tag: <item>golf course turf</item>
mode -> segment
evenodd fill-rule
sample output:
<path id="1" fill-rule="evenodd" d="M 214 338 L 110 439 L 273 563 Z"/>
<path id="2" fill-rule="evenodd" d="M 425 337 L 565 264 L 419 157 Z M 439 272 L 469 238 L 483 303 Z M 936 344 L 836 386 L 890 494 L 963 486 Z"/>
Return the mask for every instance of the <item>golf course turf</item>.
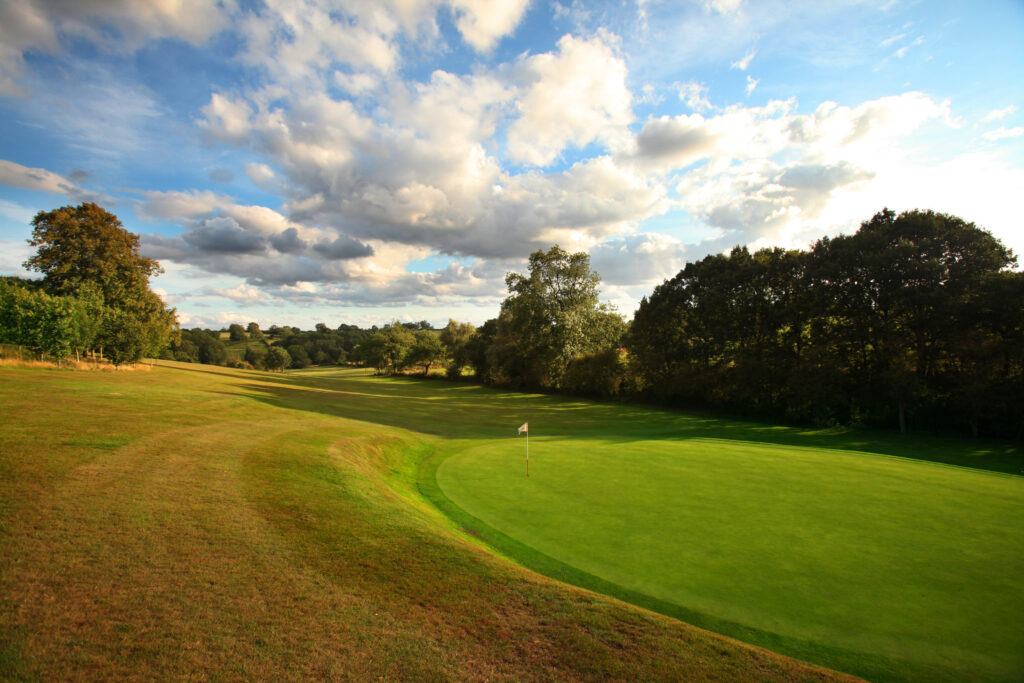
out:
<path id="1" fill-rule="evenodd" d="M 524 571 L 483 546 L 540 572 L 769 649 L 878 680 L 1015 680 L 1024 669 L 1022 520 L 1024 496 L 1020 449 L 1012 445 L 843 431 L 815 432 L 440 382 L 375 378 L 360 370 L 317 370 L 277 375 L 163 362 L 150 371 L 106 373 L 0 368 L 0 674 L 0 678 L 332 678 L 354 680 L 826 680 L 838 675 L 707 633 L 670 619 Z M 530 420 L 531 477 L 525 478 L 524 441 L 515 428 Z"/>

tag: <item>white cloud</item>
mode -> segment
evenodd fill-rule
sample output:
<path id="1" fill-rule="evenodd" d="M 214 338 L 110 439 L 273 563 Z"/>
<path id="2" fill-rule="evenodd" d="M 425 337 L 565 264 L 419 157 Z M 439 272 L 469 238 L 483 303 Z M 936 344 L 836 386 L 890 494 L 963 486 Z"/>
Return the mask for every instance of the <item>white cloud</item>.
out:
<path id="1" fill-rule="evenodd" d="M 602 278 L 603 283 L 610 286 L 653 285 L 676 274 L 685 264 L 686 247 L 680 240 L 670 235 L 654 233 L 641 233 L 608 239 L 590 248 L 591 265 Z"/>
<path id="2" fill-rule="evenodd" d="M 7 160 L 0 160 L 0 184 L 25 189 L 63 195 L 75 201 L 82 202 L 109 203 L 107 198 L 100 194 L 84 189 L 62 176 L 44 169 L 27 167 Z"/>
<path id="3" fill-rule="evenodd" d="M 735 15 L 740 12 L 743 5 L 743 0 L 705 0 L 705 7 L 707 11 L 712 11 L 724 15 Z"/>
<path id="4" fill-rule="evenodd" d="M 269 297 L 264 292 L 256 288 L 248 286 L 243 283 L 240 283 L 235 287 L 227 289 L 212 287 L 205 290 L 209 294 L 226 298 L 239 302 L 249 304 L 264 301 Z"/>
<path id="5" fill-rule="evenodd" d="M 513 160 L 541 167 L 548 165 L 569 145 L 580 147 L 596 140 L 614 149 L 629 137 L 627 126 L 632 122 L 631 94 L 626 84 L 626 65 L 600 38 L 585 40 L 566 35 L 558 41 L 558 53 L 548 53 L 527 57 L 517 66 L 518 78 L 524 84 L 516 103 L 520 116 L 508 129 L 508 153 Z"/>
<path id="6" fill-rule="evenodd" d="M 747 96 L 749 97 L 753 92 L 756 88 L 759 83 L 759 79 L 755 79 L 751 76 L 747 74 L 747 84 L 745 90 Z"/>
<path id="7" fill-rule="evenodd" d="M 704 85 L 694 82 L 676 84 L 680 100 L 686 103 L 686 104 L 692 111 L 704 113 L 712 109 L 712 105 L 708 99 L 708 90 Z"/>
<path id="8" fill-rule="evenodd" d="M 251 108 L 244 100 L 231 98 L 215 92 L 211 96 L 210 102 L 202 108 L 203 118 L 198 121 L 199 125 L 211 139 L 232 144 L 242 144 L 247 140 L 250 130 L 250 118 L 253 113 Z"/>
<path id="9" fill-rule="evenodd" d="M 730 68 L 737 69 L 745 71 L 757 53 L 757 48 L 751 50 L 742 58 L 732 63 Z"/>
<path id="10" fill-rule="evenodd" d="M 920 36 L 909 44 L 902 47 L 895 52 L 895 56 L 899 58 L 903 58 L 912 47 L 918 46 L 924 43 L 924 38 Z"/>
<path id="11" fill-rule="evenodd" d="M 1014 105 L 1009 105 L 1007 107 L 990 111 L 986 116 L 981 119 L 982 124 L 996 121 L 1004 118 L 1016 112 L 1018 108 Z"/>
<path id="12" fill-rule="evenodd" d="M 501 37 L 511 32 L 520 22 L 530 0 L 450 0 L 456 15 L 456 24 L 464 39 L 479 52 L 489 52 Z"/>
<path id="13" fill-rule="evenodd" d="M 246 15 L 239 27 L 246 43 L 243 55 L 245 62 L 263 68 L 273 83 L 291 90 L 320 90 L 338 65 L 347 65 L 358 70 L 369 69 L 386 74 L 397 67 L 398 53 L 392 37 L 399 26 L 387 12 L 374 12 L 372 8 L 355 5 L 341 9 L 327 0 L 267 0 L 258 11 Z"/>
<path id="14" fill-rule="evenodd" d="M 981 136 L 987 141 L 994 142 L 1003 139 L 1019 137 L 1024 136 L 1024 127 L 1007 128 L 1002 126 L 997 129 L 988 131 Z"/>
<path id="15" fill-rule="evenodd" d="M 339 71 L 335 71 L 334 79 L 338 86 L 347 92 L 356 95 L 371 93 L 380 87 L 381 83 L 380 77 L 376 74 L 367 72 L 355 73 L 346 73 Z"/>
<path id="16" fill-rule="evenodd" d="M 19 277 L 38 278 L 40 274 L 29 272 L 23 268 L 22 264 L 34 255 L 35 251 L 23 241 L 11 241 L 0 238 L 0 273 L 9 274 Z"/>
<path id="17" fill-rule="evenodd" d="M 267 165 L 262 163 L 252 162 L 246 165 L 245 170 L 247 177 L 256 185 L 262 187 L 268 187 L 276 178 L 276 173 Z"/>

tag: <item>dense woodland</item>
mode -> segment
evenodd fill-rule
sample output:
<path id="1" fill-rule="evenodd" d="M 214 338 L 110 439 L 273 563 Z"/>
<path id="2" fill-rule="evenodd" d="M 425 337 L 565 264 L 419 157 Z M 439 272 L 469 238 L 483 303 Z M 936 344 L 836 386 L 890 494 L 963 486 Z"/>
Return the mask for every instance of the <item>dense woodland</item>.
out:
<path id="1" fill-rule="evenodd" d="M 37 214 L 31 244 L 40 250 L 25 266 L 44 274 L 41 280 L 0 279 L 0 341 L 58 360 L 98 351 L 115 364 L 147 357 L 269 370 L 361 363 L 383 374 L 441 372 L 451 379 L 472 379 L 490 385 L 717 410 L 816 425 L 867 424 L 901 429 L 944 428 L 1020 438 L 1024 425 L 1024 278 L 1012 253 L 987 232 L 959 218 L 929 211 L 879 212 L 852 235 L 821 239 L 806 250 L 765 249 L 752 253 L 744 246 L 691 263 L 644 298 L 630 323 L 599 299 L 600 278 L 584 253 L 570 254 L 556 246 L 530 255 L 528 274 L 507 274 L 508 294 L 497 316 L 478 327 L 452 320 L 440 331 L 426 323 L 394 322 L 381 328 L 318 324 L 313 331 L 274 325 L 263 331 L 256 322 L 220 330 L 179 330 L 174 315 L 147 286 L 159 264 L 138 254 L 138 237 L 122 229 L 116 218 L 93 204 Z"/>

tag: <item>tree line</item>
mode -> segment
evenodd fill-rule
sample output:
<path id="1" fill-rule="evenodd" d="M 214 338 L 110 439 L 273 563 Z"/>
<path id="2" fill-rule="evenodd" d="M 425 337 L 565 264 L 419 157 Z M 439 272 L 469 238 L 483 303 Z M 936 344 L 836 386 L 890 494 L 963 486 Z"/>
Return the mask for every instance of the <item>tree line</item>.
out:
<path id="1" fill-rule="evenodd" d="M 148 278 L 161 270 L 156 262 L 138 255 L 138 237 L 123 230 L 115 217 L 91 203 L 36 214 L 31 244 L 39 251 L 24 265 L 45 275 L 40 281 L 0 278 L 0 342 L 22 346 L 57 359 L 100 349 L 116 364 L 145 356 L 271 370 L 351 363 L 367 364 L 381 374 L 430 372 L 441 367 L 450 379 L 472 379 L 490 385 L 711 409 L 818 425 L 867 424 L 906 428 L 957 427 L 976 433 L 1021 437 L 1024 422 L 1024 278 L 1012 253 L 988 232 L 957 217 L 930 211 L 879 212 L 852 234 L 819 240 L 805 250 L 737 248 L 690 263 L 644 298 L 629 324 L 613 307 L 600 302 L 599 278 L 585 253 L 569 253 L 557 246 L 531 254 L 527 273 L 506 275 L 507 295 L 496 317 L 479 326 L 453 320 L 437 331 L 427 322 L 393 322 L 382 327 L 316 324 L 314 331 L 272 324 L 265 332 L 254 322 L 221 330 L 179 330 L 175 316 L 148 287 Z M 222 337 L 245 351 L 230 353 Z"/>
<path id="2" fill-rule="evenodd" d="M 760 250 L 751 254 L 745 247 L 689 264 L 640 303 L 627 339 L 636 375 L 645 395 L 677 405 L 707 407 L 820 424 L 870 424 L 927 427 L 960 426 L 972 432 L 1020 436 L 1024 421 L 1024 277 L 1011 252 L 989 233 L 957 217 L 928 211 L 895 212 L 884 210 L 862 224 L 855 234 L 818 240 L 808 251 Z"/>
<path id="3" fill-rule="evenodd" d="M 459 376 L 466 365 L 483 383 L 608 398 L 621 398 L 818 425 L 865 424 L 900 428 L 958 428 L 979 434 L 1021 437 L 1024 422 L 1024 278 L 1011 251 L 988 232 L 957 217 L 931 211 L 881 212 L 861 225 L 855 234 L 817 240 L 808 250 L 763 249 L 752 253 L 744 247 L 692 262 L 642 300 L 629 326 L 613 309 L 598 302 L 598 275 L 590 270 L 586 254 L 568 254 L 557 247 L 531 255 L 528 275 L 510 274 L 506 280 L 509 292 L 497 316 L 450 346 L 450 373 Z"/>

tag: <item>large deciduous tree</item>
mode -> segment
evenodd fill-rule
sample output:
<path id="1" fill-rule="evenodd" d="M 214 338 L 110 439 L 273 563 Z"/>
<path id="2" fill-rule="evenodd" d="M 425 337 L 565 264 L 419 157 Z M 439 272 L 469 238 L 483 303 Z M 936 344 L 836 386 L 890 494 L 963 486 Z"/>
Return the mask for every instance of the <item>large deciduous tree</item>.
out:
<path id="1" fill-rule="evenodd" d="M 529 386 L 558 388 L 568 364 L 578 356 L 617 345 L 625 330 L 625 324 L 620 316 L 608 306 L 599 303 L 599 275 L 590 268 L 589 256 L 585 253 L 570 254 L 556 245 L 547 251 L 535 251 L 529 258 L 529 274 L 510 273 L 505 277 L 509 295 L 503 302 L 493 343 L 488 353 L 488 361 L 493 379 Z"/>
<path id="2" fill-rule="evenodd" d="M 83 311 L 73 317 L 82 319 L 68 343 L 75 348 L 81 343 L 94 343 L 110 350 L 109 356 L 115 364 L 134 361 L 145 355 L 157 355 L 177 334 L 177 317 L 149 287 L 149 277 L 162 272 L 158 262 L 139 254 L 139 237 L 123 228 L 117 217 L 93 203 L 85 203 L 75 207 L 68 206 L 36 214 L 32 221 L 33 231 L 28 243 L 38 251 L 23 264 L 26 268 L 43 274 L 42 288 L 53 296 L 71 296 L 85 299 Z M 90 329 L 87 320 L 100 321 L 99 329 Z"/>
<path id="3" fill-rule="evenodd" d="M 121 308 L 124 301 L 136 297 L 142 290 L 147 290 L 149 277 L 163 272 L 158 262 L 139 254 L 139 237 L 124 229 L 117 217 L 93 203 L 85 203 L 75 207 L 67 206 L 50 211 L 37 213 L 31 222 L 33 230 L 29 245 L 37 248 L 37 252 L 24 263 L 24 268 L 44 274 L 44 287 L 52 294 L 75 294 L 81 284 L 89 282 L 99 285 L 106 304 Z"/>

